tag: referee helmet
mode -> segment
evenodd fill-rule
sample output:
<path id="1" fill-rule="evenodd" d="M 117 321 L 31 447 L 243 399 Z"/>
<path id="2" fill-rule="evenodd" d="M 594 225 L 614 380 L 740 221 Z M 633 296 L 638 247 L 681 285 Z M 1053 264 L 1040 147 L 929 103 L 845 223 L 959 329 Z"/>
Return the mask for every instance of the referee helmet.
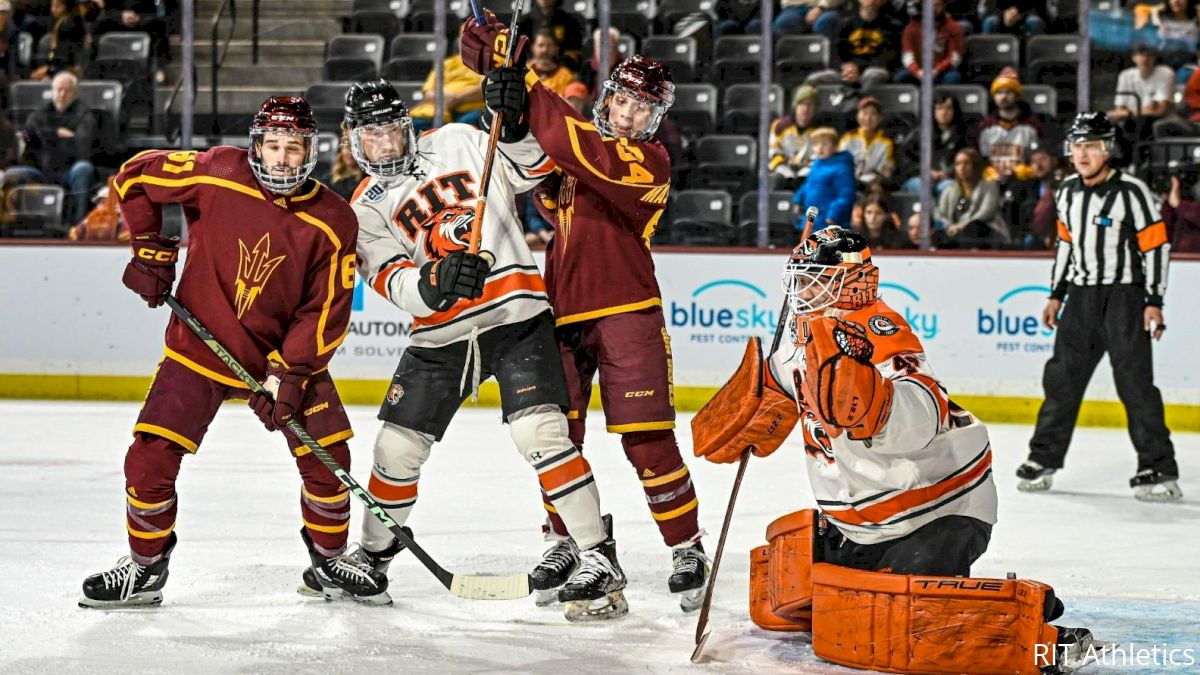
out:
<path id="1" fill-rule="evenodd" d="M 1071 144 L 1102 140 L 1106 151 L 1111 153 L 1112 145 L 1116 137 L 1116 129 L 1107 115 L 1103 112 L 1082 112 L 1076 116 L 1066 133 L 1064 154 L 1069 156 Z"/>

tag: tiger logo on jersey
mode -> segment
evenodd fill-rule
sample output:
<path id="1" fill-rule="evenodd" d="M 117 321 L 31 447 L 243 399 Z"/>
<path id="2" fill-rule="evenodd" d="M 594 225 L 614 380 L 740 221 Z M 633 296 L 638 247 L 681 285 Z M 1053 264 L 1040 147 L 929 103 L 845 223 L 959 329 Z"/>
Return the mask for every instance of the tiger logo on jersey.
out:
<path id="1" fill-rule="evenodd" d="M 456 251 L 463 251 L 468 249 L 472 223 L 476 212 L 472 206 L 457 204 L 440 211 L 423 223 L 421 227 L 426 230 L 425 249 L 427 257 L 432 260 L 441 259 Z"/>
<path id="2" fill-rule="evenodd" d="M 239 253 L 239 263 L 234 296 L 238 319 L 241 319 L 259 296 L 272 274 L 287 256 L 283 255 L 272 258 L 270 256 L 271 243 L 269 234 L 264 234 L 251 250 L 242 240 L 238 239 Z"/>
<path id="3" fill-rule="evenodd" d="M 832 464 L 836 461 L 832 447 L 831 439 L 819 420 L 811 410 L 805 409 L 801 416 L 804 447 L 807 454 L 815 458 L 822 459 L 827 463 Z"/>

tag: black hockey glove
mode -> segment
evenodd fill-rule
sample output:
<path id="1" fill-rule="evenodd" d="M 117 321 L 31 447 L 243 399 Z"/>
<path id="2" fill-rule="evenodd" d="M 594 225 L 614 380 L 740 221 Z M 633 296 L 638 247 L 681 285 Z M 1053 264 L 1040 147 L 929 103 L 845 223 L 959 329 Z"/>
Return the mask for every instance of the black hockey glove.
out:
<path id="1" fill-rule="evenodd" d="M 437 311 L 446 311 L 459 299 L 475 299 L 481 297 L 490 265 L 486 259 L 480 256 L 462 251 L 455 251 L 443 259 L 425 264 L 422 268 L 418 287 L 423 301 L 431 308 Z"/>
<path id="2" fill-rule="evenodd" d="M 527 90 L 524 79 L 525 70 L 511 67 L 494 69 L 486 76 L 483 87 L 484 99 L 487 109 L 503 115 L 503 127 L 501 131 L 501 141 L 507 143 L 519 142 L 529 132 L 526 117 L 528 102 Z M 490 127 L 491 117 L 485 113 L 485 127 Z"/>

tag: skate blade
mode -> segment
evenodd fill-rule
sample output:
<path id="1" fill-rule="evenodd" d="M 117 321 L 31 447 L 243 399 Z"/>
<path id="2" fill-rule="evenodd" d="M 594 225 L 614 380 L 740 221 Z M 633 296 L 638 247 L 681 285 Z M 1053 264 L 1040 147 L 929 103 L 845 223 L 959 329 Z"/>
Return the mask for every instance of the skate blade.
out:
<path id="1" fill-rule="evenodd" d="M 335 587 L 317 590 L 303 583 L 297 589 L 297 593 L 303 596 L 313 598 L 322 598 L 328 602 L 346 600 L 368 605 L 392 605 L 393 600 L 387 591 L 369 596 L 355 596 Z"/>
<path id="2" fill-rule="evenodd" d="M 705 593 L 705 586 L 701 586 L 700 588 L 683 591 L 677 594 L 680 598 L 680 608 L 685 613 L 690 613 L 698 610 L 703 604 Z"/>
<path id="3" fill-rule="evenodd" d="M 629 608 L 622 591 L 618 590 L 610 593 L 596 600 L 582 600 L 565 602 L 565 618 L 572 622 L 592 622 L 616 619 L 627 614 Z"/>
<path id="4" fill-rule="evenodd" d="M 553 589 L 535 590 L 535 604 L 539 607 L 544 607 L 556 604 L 559 602 L 558 595 L 558 588 Z"/>
<path id="5" fill-rule="evenodd" d="M 1140 486 L 1134 489 L 1134 496 L 1138 501 L 1153 503 L 1165 503 L 1179 501 L 1182 499 L 1182 492 L 1174 481 L 1170 481 L 1154 485 Z M 1157 492 L 1155 488 L 1161 489 Z"/>
<path id="6" fill-rule="evenodd" d="M 144 606 L 161 604 L 163 599 L 161 591 L 148 592 L 133 594 L 130 598 L 123 600 L 108 601 L 92 599 L 84 596 L 78 601 L 78 605 L 83 608 L 111 609 L 118 608 Z"/>
<path id="7" fill-rule="evenodd" d="M 1052 487 L 1053 481 L 1052 477 L 1048 475 L 1032 480 L 1019 480 L 1017 487 L 1019 491 L 1026 492 L 1042 492 L 1047 491 Z"/>

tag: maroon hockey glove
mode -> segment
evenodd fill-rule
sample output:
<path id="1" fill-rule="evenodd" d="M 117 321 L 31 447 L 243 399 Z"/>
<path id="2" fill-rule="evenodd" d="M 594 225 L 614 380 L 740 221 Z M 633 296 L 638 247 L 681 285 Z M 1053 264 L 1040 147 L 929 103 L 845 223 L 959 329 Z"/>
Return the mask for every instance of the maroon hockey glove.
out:
<path id="1" fill-rule="evenodd" d="M 497 21 L 491 12 L 487 10 L 488 22 L 479 26 L 474 18 L 467 19 L 460 42 L 460 54 L 463 64 L 481 76 L 503 65 L 508 45 L 508 28 Z M 527 54 L 528 40 L 527 36 L 518 36 L 510 66 L 524 70 Z"/>
<path id="2" fill-rule="evenodd" d="M 127 265 L 122 278 L 123 284 L 142 298 L 152 309 L 164 303 L 166 294 L 171 291 L 176 275 L 175 265 L 178 259 L 177 240 L 167 239 L 157 234 L 149 234 L 135 236 L 132 241 L 133 257 Z"/>
<path id="3" fill-rule="evenodd" d="M 301 408 L 311 370 L 300 367 L 285 369 L 282 364 L 273 361 L 268 364 L 267 381 L 264 386 L 267 391 L 251 393 L 248 403 L 268 431 L 275 431 L 286 426 L 288 422 Z"/>
<path id="4" fill-rule="evenodd" d="M 443 259 L 425 264 L 421 269 L 418 288 L 423 301 L 431 308 L 437 311 L 446 311 L 458 299 L 476 299 L 482 296 L 486 278 L 490 270 L 490 265 L 486 259 L 481 256 L 461 251 L 455 251 Z"/>

